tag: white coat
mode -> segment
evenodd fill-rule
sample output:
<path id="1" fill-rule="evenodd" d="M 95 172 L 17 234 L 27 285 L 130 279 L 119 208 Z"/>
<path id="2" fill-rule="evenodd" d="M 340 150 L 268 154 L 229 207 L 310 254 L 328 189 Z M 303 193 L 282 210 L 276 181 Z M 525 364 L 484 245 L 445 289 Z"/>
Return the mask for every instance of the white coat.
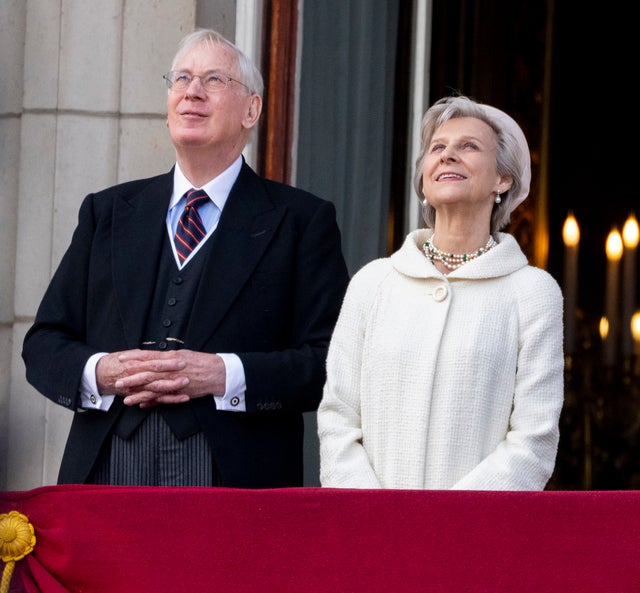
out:
<path id="1" fill-rule="evenodd" d="M 330 345 L 327 362 L 327 379 L 317 417 L 321 461 L 320 476 L 323 487 L 421 489 L 507 490 L 543 490 L 554 469 L 559 437 L 559 419 L 564 397 L 563 302 L 560 287 L 548 272 L 530 265 L 515 239 L 507 233 L 497 234 L 498 244 L 486 253 L 444 276 L 425 256 L 421 247 L 433 231 L 422 228 L 409 234 L 401 248 L 390 257 L 379 259 L 364 266 L 351 280 Z"/>

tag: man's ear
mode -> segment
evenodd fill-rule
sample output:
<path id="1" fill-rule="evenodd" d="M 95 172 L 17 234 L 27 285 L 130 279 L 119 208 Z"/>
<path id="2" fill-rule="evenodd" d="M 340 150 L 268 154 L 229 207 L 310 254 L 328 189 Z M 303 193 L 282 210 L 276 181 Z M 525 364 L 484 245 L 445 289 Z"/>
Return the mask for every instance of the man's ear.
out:
<path id="1" fill-rule="evenodd" d="M 248 129 L 252 128 L 257 122 L 260 116 L 262 108 L 262 99 L 258 94 L 254 94 L 251 98 L 247 112 L 243 121 L 243 125 Z"/>

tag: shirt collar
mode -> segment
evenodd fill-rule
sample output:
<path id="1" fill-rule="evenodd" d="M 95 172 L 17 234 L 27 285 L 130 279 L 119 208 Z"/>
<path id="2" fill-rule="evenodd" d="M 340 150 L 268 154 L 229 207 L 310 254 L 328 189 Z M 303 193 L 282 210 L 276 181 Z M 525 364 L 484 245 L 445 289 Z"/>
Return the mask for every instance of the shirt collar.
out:
<path id="1" fill-rule="evenodd" d="M 203 189 L 208 195 L 218 208 L 222 211 L 227 200 L 230 192 L 240 172 L 242 165 L 242 156 L 240 155 L 227 169 L 201 187 L 195 189 Z M 173 192 L 169 208 L 173 208 L 186 192 L 193 187 L 194 187 L 181 170 L 179 164 L 175 163 L 174 174 Z"/>

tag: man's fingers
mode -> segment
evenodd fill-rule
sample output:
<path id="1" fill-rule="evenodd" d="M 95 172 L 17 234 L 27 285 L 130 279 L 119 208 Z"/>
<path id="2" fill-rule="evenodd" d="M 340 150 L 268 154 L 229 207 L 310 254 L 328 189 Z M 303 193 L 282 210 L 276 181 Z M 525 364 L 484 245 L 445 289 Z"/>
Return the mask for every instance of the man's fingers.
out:
<path id="1" fill-rule="evenodd" d="M 142 408 L 152 407 L 161 404 L 177 404 L 187 402 L 190 398 L 187 394 L 181 393 L 160 393 L 145 391 L 129 395 L 124 398 L 125 405 L 129 406 L 133 406 L 137 405 Z"/>
<path id="2" fill-rule="evenodd" d="M 116 381 L 115 386 L 118 393 L 124 394 L 128 394 L 132 391 L 147 391 L 153 393 L 174 393 L 180 391 L 189 384 L 189 379 L 184 376 L 173 376 L 159 375 L 156 373 L 145 372 L 125 377 Z"/>
<path id="3" fill-rule="evenodd" d="M 169 359 L 164 359 L 154 358 L 146 360 L 140 360 L 138 359 L 121 362 L 127 373 L 131 375 L 148 371 L 148 372 L 161 373 L 174 372 L 184 370 L 186 363 L 183 359 L 173 357 Z"/>

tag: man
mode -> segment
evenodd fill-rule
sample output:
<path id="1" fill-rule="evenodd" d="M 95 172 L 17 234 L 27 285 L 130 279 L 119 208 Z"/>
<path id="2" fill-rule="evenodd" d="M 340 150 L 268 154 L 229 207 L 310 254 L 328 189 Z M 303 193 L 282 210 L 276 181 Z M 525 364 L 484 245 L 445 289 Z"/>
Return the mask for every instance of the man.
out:
<path id="1" fill-rule="evenodd" d="M 214 485 L 255 488 L 302 486 L 303 412 L 317 409 L 325 377 L 326 350 L 348 281 L 333 204 L 301 190 L 260 178 L 245 162 L 241 154 L 262 111 L 262 76 L 250 60 L 234 45 L 212 30 L 197 30 L 182 41 L 168 75 L 167 124 L 176 153 L 176 166 L 166 174 L 118 185 L 85 197 L 70 245 L 52 279 L 24 341 L 23 355 L 28 381 L 50 400 L 75 411 L 57 482 L 139 485 Z"/>

